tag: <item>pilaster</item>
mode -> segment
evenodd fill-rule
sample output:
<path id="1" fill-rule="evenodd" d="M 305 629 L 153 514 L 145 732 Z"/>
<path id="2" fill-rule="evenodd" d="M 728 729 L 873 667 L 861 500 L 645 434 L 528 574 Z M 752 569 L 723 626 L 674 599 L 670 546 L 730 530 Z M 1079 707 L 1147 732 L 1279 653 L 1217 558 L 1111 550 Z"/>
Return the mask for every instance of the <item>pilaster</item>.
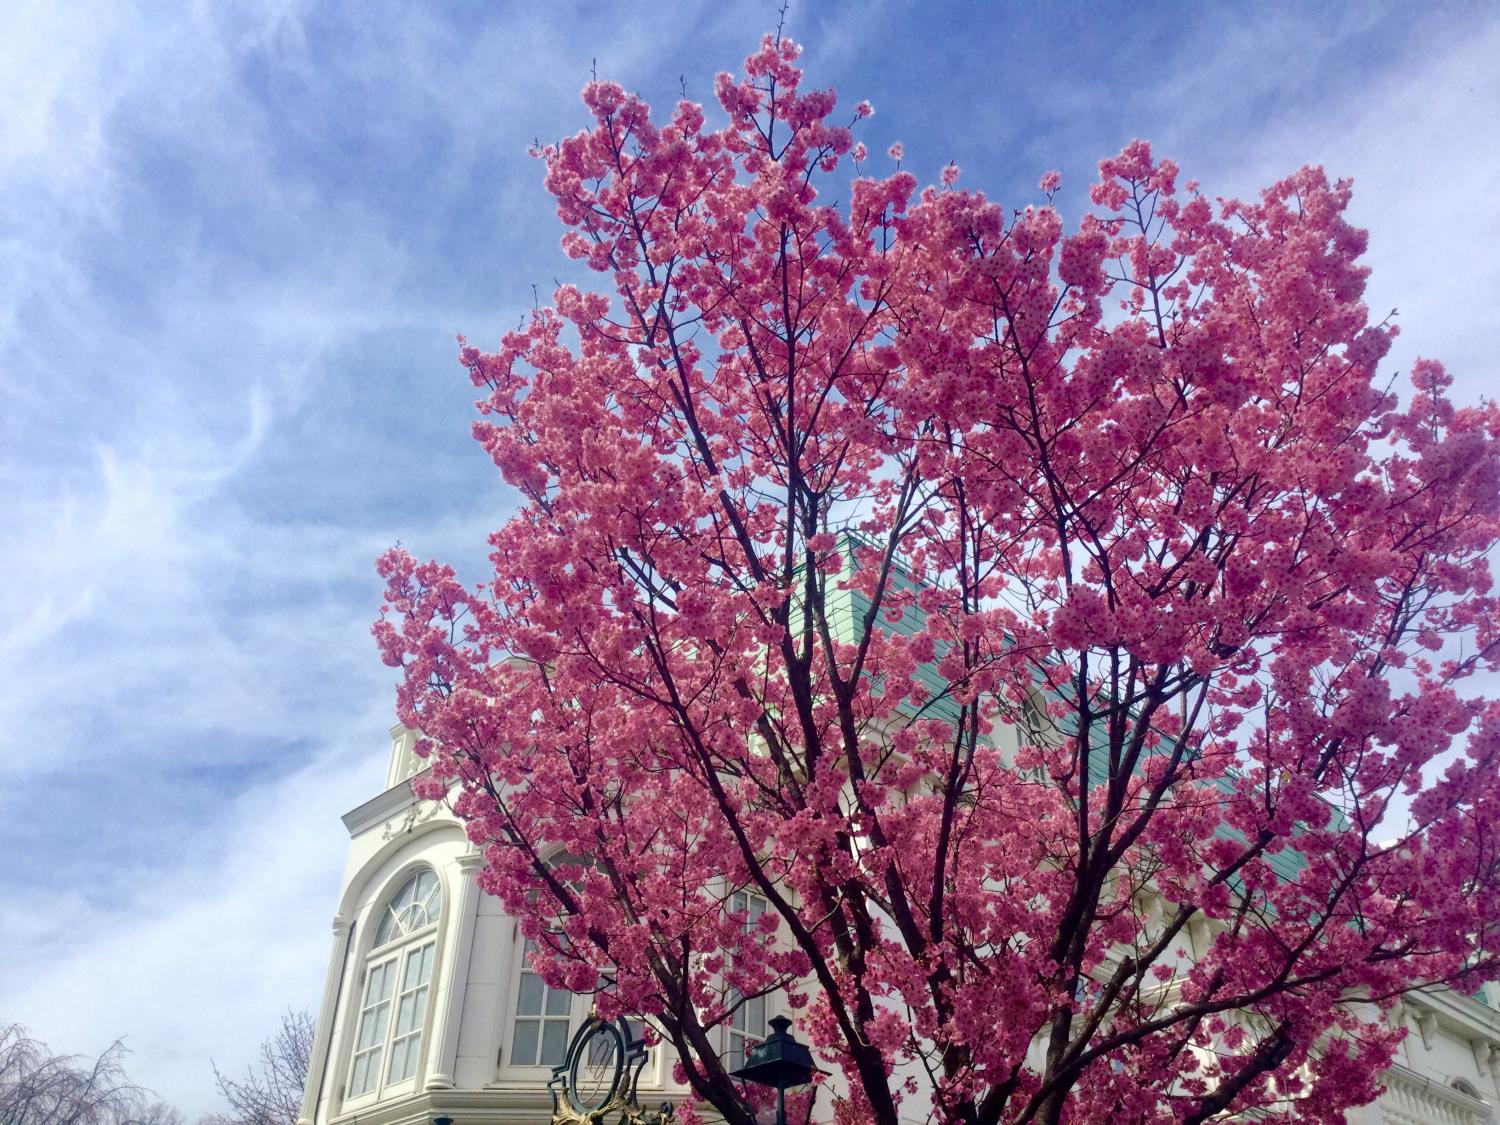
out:
<path id="1" fill-rule="evenodd" d="M 332 921 L 332 946 L 318 1018 L 316 1035 L 311 1056 L 313 1062 L 306 1084 L 297 1125 L 313 1125 L 330 1065 L 330 1050 L 333 1026 L 336 1019 L 340 985 L 344 975 L 353 926 L 353 918 L 339 913 Z"/>
<path id="2" fill-rule="evenodd" d="M 447 1002 L 439 1009 L 433 1030 L 429 1057 L 431 1061 L 426 1086 L 430 1090 L 453 1088 L 459 1033 L 466 997 L 476 922 L 479 890 L 476 877 L 483 864 L 483 857 L 474 851 L 457 857 L 460 884 L 454 905 L 454 942 L 446 973 Z"/>

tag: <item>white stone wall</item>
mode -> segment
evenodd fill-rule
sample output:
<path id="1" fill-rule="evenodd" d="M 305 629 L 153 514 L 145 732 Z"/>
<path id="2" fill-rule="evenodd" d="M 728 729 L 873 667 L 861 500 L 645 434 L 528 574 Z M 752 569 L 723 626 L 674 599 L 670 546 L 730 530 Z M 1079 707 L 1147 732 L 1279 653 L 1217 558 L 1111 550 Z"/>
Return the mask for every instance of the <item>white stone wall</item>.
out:
<path id="1" fill-rule="evenodd" d="M 335 912 L 330 959 L 300 1125 L 429 1125 L 437 1117 L 448 1117 L 456 1124 L 544 1122 L 550 1118 L 549 1066 L 513 1066 L 507 1058 L 521 944 L 515 922 L 504 915 L 497 900 L 478 891 L 474 878 L 481 862 L 457 821 L 434 803 L 417 803 L 407 788 L 412 765 L 409 735 L 394 727 L 388 789 L 343 817 L 352 841 L 341 896 Z M 380 909 L 406 876 L 421 864 L 437 872 L 443 892 L 430 1000 L 415 1079 L 378 1099 L 348 1099 L 345 1090 L 366 961 Z M 1396 1014 L 1408 1031 L 1379 1102 L 1350 1114 L 1349 1125 L 1477 1125 L 1494 1120 L 1492 1107 L 1500 1103 L 1500 1011 L 1472 998 L 1443 993 L 1407 999 Z M 641 1076 L 641 1102 L 647 1106 L 682 1095 L 659 1048 Z M 1184 936 L 1185 952 L 1200 948 L 1212 936 L 1201 926 Z"/>

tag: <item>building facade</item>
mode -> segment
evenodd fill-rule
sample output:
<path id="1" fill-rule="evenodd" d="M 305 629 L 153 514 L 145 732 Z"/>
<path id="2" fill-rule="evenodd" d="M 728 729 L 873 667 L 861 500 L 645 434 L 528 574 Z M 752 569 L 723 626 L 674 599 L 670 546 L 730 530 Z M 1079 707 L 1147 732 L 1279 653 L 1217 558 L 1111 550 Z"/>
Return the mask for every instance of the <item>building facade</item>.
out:
<path id="1" fill-rule="evenodd" d="M 445 1118 L 455 1125 L 539 1125 L 551 1119 L 552 1102 L 547 1083 L 573 1032 L 588 1015 L 589 998 L 552 989 L 528 969 L 526 944 L 516 924 L 474 881 L 482 861 L 457 820 L 437 802 L 418 802 L 409 791 L 409 779 L 418 771 L 411 732 L 395 727 L 386 789 L 343 816 L 352 844 L 333 923 L 332 946 L 299 1125 L 427 1125 Z M 1492 985 L 1482 999 L 1448 992 L 1408 998 L 1395 1015 L 1409 1030 L 1378 1101 L 1349 1115 L 1349 1125 L 1500 1125 L 1500 1015 Z M 643 1106 L 682 1096 L 659 1049 L 649 1054 L 637 1086 Z M 724 1051 L 736 1057 L 766 1032 L 767 1005 L 741 1007 L 734 1026 L 723 1029 Z"/>

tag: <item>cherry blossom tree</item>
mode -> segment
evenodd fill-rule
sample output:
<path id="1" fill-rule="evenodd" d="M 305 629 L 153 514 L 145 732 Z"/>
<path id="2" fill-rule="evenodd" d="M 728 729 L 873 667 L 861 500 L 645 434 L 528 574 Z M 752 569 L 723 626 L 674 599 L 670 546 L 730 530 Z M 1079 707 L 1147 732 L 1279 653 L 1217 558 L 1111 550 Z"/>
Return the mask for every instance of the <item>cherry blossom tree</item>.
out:
<path id="1" fill-rule="evenodd" d="M 1090 211 L 1065 235 L 1055 172 L 1017 209 L 960 186 L 956 167 L 930 188 L 856 141 L 867 103 L 839 117 L 833 92 L 805 86 L 794 44 L 775 35 L 716 90 L 722 126 L 685 100 L 664 119 L 613 83 L 587 84 L 588 128 L 538 152 L 571 255 L 601 275 L 597 291 L 565 284 L 490 354 L 464 344 L 460 359 L 482 394 L 474 435 L 524 502 L 490 540 L 495 575 L 476 587 L 397 548 L 379 562 L 388 590 L 376 635 L 386 663 L 404 669 L 398 710 L 433 763 L 420 795 L 449 797 L 487 861 L 480 879 L 539 945 L 534 965 L 551 984 L 599 992 L 599 1011 L 647 1018 L 694 1096 L 737 1125 L 753 1121 L 723 1054 L 722 1027 L 745 998 L 776 994 L 824 1058 L 839 1121 L 1198 1121 L 1257 1107 L 1277 1120 L 1326 1121 L 1373 1097 L 1399 1036 L 1385 1015 L 1403 992 L 1444 983 L 1467 989 L 1496 975 L 1500 707 L 1480 697 L 1500 640 L 1486 557 L 1500 528 L 1500 409 L 1452 404 L 1443 367 L 1422 359 L 1398 385 L 1381 365 L 1397 329 L 1363 305 L 1365 233 L 1345 220 L 1351 185 L 1305 167 L 1248 201 L 1212 199 L 1139 140 L 1101 164 Z M 743 891 L 768 904 L 751 923 Z"/>

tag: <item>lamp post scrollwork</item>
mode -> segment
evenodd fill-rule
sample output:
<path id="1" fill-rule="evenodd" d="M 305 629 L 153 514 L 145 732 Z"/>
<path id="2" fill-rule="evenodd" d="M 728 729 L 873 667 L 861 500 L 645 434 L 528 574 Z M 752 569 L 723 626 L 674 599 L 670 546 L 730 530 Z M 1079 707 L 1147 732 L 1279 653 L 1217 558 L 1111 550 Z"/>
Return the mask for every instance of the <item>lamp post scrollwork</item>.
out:
<path id="1" fill-rule="evenodd" d="M 664 1101 L 657 1110 L 644 1110 L 637 1101 L 637 1085 L 648 1054 L 646 1045 L 625 1020 L 607 1021 L 592 1012 L 571 1040 L 564 1062 L 555 1068 L 548 1084 L 553 1101 L 552 1125 L 604 1125 L 607 1120 L 623 1125 L 667 1125 L 673 1119 L 673 1108 Z"/>

